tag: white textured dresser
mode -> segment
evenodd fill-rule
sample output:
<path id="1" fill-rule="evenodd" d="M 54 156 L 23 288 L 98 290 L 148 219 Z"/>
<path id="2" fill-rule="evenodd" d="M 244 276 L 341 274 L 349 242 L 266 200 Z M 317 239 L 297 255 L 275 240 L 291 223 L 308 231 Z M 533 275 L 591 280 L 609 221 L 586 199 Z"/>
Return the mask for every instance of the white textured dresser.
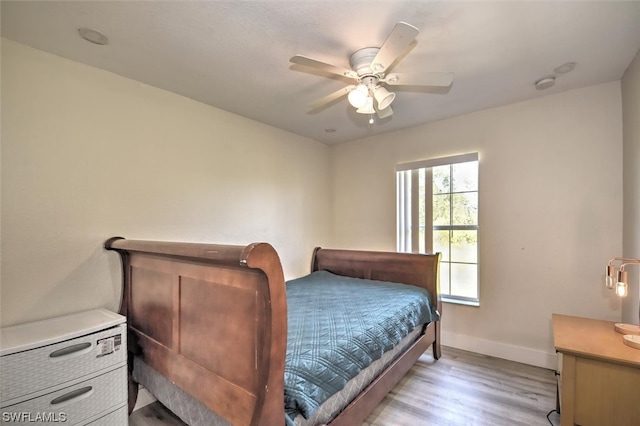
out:
<path id="1" fill-rule="evenodd" d="M 51 319 L 2 328 L 0 334 L 0 424 L 21 424 L 30 423 L 60 425 L 122 426 L 128 424 L 127 399 L 127 370 L 126 321 L 124 317 L 104 309 L 98 309 Z"/>

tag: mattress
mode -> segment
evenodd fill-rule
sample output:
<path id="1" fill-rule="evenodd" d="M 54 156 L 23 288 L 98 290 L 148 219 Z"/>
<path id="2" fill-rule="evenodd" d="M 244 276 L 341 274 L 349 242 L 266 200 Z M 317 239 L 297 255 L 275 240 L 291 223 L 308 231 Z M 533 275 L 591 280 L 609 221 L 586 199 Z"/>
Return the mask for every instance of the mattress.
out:
<path id="1" fill-rule="evenodd" d="M 313 413 L 309 419 L 305 419 L 302 415 L 298 415 L 293 422 L 296 426 L 314 426 L 328 423 L 334 418 L 382 372 L 386 368 L 406 350 L 422 333 L 423 326 L 419 326 L 407 336 L 395 347 L 386 353 L 379 359 L 363 370 L 355 377 L 349 381 L 341 391 L 333 395 L 320 405 L 317 410 Z"/>
<path id="2" fill-rule="evenodd" d="M 287 282 L 288 335 L 285 368 L 285 411 L 292 420 L 300 415 L 308 419 L 330 397 L 344 388 L 348 381 L 357 376 L 360 372 L 399 344 L 401 340 L 419 325 L 440 319 L 431 304 L 428 292 L 423 288 L 403 284 L 354 278 L 336 275 L 326 271 L 317 271 L 304 277 Z"/>

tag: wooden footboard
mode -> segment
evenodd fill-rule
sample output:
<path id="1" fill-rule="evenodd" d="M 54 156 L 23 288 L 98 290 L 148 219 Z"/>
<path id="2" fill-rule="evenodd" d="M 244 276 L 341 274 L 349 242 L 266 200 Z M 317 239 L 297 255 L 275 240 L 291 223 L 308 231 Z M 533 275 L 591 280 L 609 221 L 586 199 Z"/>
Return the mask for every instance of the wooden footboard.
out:
<path id="1" fill-rule="evenodd" d="M 123 301 L 120 312 L 128 318 L 130 347 L 133 352 L 142 356 L 145 362 L 172 382 L 232 424 L 270 426 L 284 424 L 283 397 L 284 366 L 286 350 L 287 314 L 284 278 L 278 254 L 269 244 L 261 243 L 239 246 L 136 241 L 114 238 L 105 242 L 105 248 L 118 251 L 122 258 L 124 275 Z M 134 394 L 130 401 L 130 411 L 135 403 Z"/>
<path id="2" fill-rule="evenodd" d="M 127 240 L 116 236 L 105 242 L 105 248 L 117 251 L 122 258 L 124 290 L 120 313 L 127 316 L 129 331 L 129 350 L 173 383 L 233 425 L 270 426 L 284 426 L 284 368 L 286 351 L 287 323 L 286 289 L 281 264 L 276 251 L 267 243 L 258 243 L 242 246 Z M 344 250 L 317 249 L 313 253 L 312 270 L 326 270 L 340 275 L 397 282 L 424 287 L 429 291 L 438 310 L 442 313 L 439 291 L 439 255 L 422 255 Z M 431 344 L 436 358 L 440 356 L 439 322 L 428 324 L 420 337 L 329 425 L 336 426 L 352 426 L 360 423 Z M 129 405 L 131 410 L 135 404 L 137 389 L 131 380 Z"/>

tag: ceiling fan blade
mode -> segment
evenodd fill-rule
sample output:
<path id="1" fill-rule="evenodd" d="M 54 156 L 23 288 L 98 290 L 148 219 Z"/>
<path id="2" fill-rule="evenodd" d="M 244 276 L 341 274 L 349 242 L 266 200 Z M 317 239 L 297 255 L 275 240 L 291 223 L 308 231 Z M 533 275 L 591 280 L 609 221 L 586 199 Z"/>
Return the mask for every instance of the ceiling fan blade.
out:
<path id="1" fill-rule="evenodd" d="M 382 73 L 399 57 L 418 34 L 419 30 L 415 27 L 404 22 L 398 22 L 393 29 L 383 44 L 373 60 L 371 64 L 371 69 L 377 73 Z"/>
<path id="2" fill-rule="evenodd" d="M 347 94 L 357 86 L 354 85 L 349 85 L 322 98 L 316 101 L 310 105 L 311 110 L 317 110 Z"/>
<path id="3" fill-rule="evenodd" d="M 381 119 L 383 119 L 393 115 L 393 111 L 390 105 L 386 108 L 381 110 L 380 109 L 376 109 L 378 117 Z"/>
<path id="4" fill-rule="evenodd" d="M 438 72 L 428 72 L 426 73 L 391 73 L 384 78 L 383 82 L 389 85 L 402 85 L 448 87 L 453 83 L 454 73 Z"/>
<path id="5" fill-rule="evenodd" d="M 302 55 L 295 55 L 290 58 L 290 62 L 296 64 L 305 66 L 317 69 L 330 73 L 349 78 L 357 79 L 359 77 L 355 71 L 344 68 L 339 67 L 316 60 Z"/>

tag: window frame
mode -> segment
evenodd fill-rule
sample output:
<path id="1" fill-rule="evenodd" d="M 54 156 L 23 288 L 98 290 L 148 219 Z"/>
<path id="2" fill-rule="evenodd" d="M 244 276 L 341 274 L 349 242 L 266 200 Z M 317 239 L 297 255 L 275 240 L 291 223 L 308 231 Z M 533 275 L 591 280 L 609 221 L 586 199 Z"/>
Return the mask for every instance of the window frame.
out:
<path id="1" fill-rule="evenodd" d="M 479 168 L 478 166 L 478 187 L 473 191 L 454 191 L 453 185 L 449 186 L 449 191 L 444 193 L 449 195 L 449 211 L 450 217 L 448 225 L 433 225 L 433 187 L 432 168 L 439 166 L 450 166 L 449 174 L 453 177 L 453 165 L 476 161 L 479 165 L 479 156 L 477 152 L 397 164 L 396 169 L 397 247 L 398 252 L 433 252 L 433 232 L 439 230 L 449 230 L 449 246 L 451 246 L 451 232 L 458 230 L 473 230 L 477 231 L 476 250 L 476 262 L 452 262 L 450 257 L 446 262 L 448 268 L 449 282 L 448 294 L 441 294 L 442 300 L 446 302 L 475 306 L 480 306 L 480 263 L 479 248 L 480 234 L 479 211 Z M 450 294 L 452 264 L 471 264 L 476 266 L 476 297 L 457 296 Z M 468 193 L 478 193 L 478 215 L 475 225 L 453 225 L 453 194 Z M 411 225 L 415 223 L 419 224 L 420 203 L 424 204 L 424 231 L 422 236 L 419 228 Z M 421 168 L 425 170 L 424 179 L 425 190 L 423 195 L 419 193 L 420 180 L 419 176 Z M 419 203 L 411 203 L 411 200 L 419 200 Z M 427 227 L 426 223 L 431 223 L 432 227 Z"/>

